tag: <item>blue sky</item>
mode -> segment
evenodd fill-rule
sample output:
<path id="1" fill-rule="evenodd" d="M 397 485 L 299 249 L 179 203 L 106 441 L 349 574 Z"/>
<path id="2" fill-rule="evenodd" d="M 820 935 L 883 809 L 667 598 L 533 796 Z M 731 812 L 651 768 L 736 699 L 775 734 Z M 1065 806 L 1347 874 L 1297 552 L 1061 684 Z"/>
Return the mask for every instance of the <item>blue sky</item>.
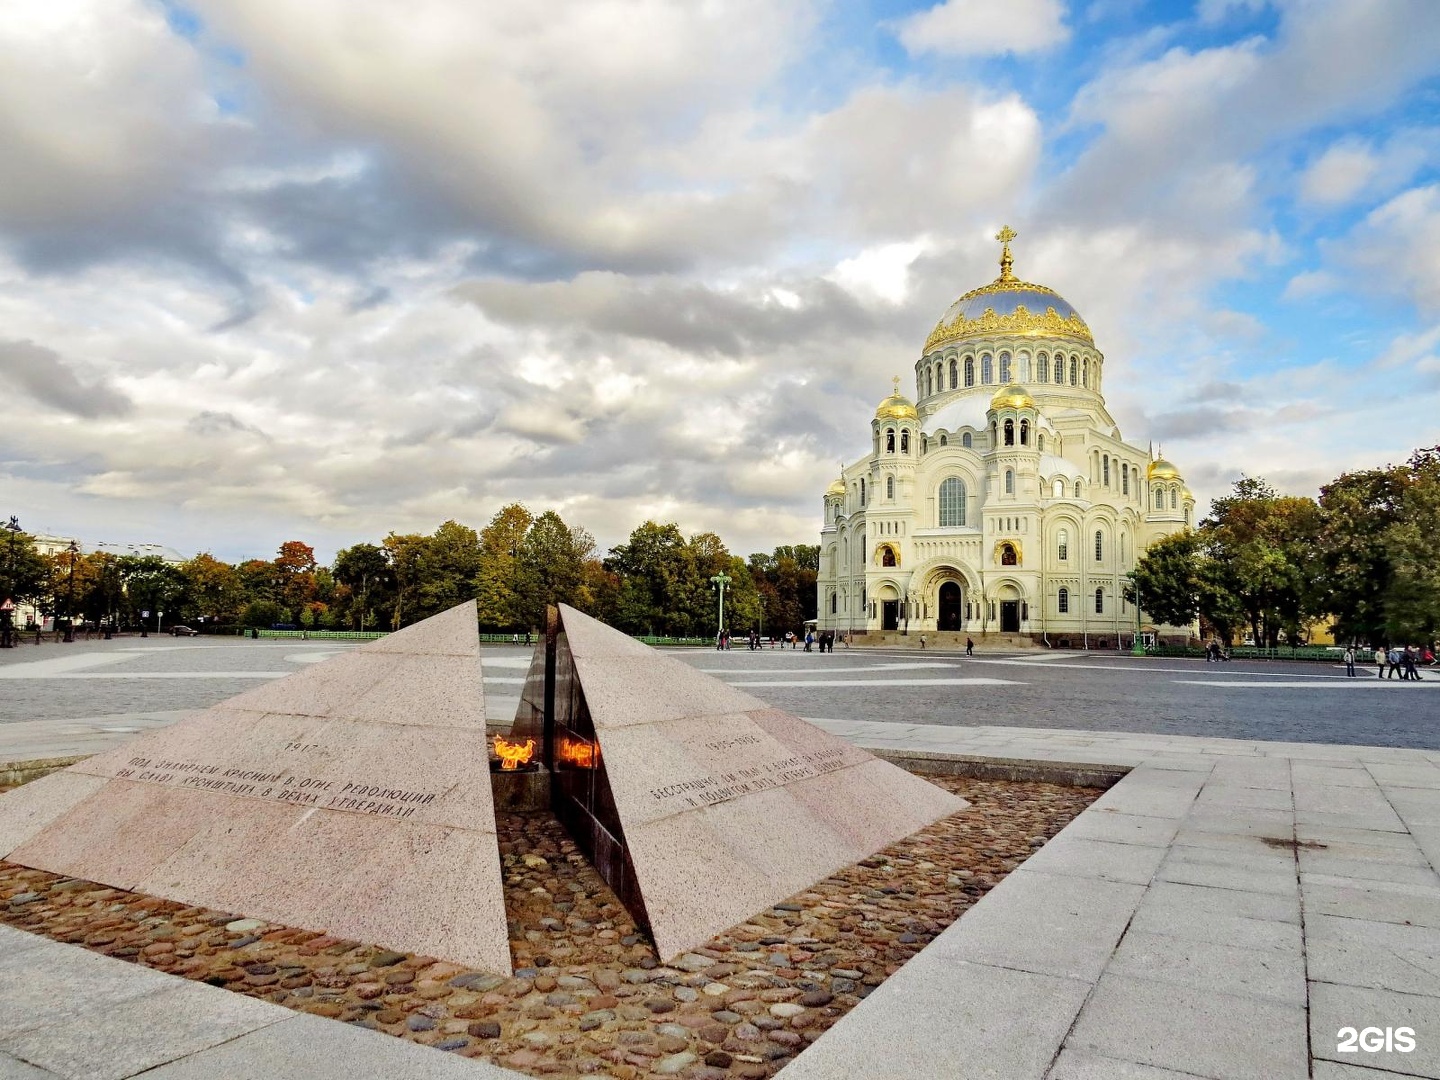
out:
<path id="1" fill-rule="evenodd" d="M 523 6 L 440 0 L 20 0 L 0 29 L 0 146 L 0 396 L 12 419 L 0 429 L 0 508 L 33 529 L 249 557 L 301 538 L 321 551 L 456 519 L 480 526 L 506 501 L 555 508 L 611 545 L 647 516 L 718 532 L 740 553 L 815 538 L 824 486 L 867 445 L 869 414 L 954 297 L 994 277 L 998 226 L 1016 227 L 1016 271 L 1059 290 L 1086 317 L 1107 360 L 1106 399 L 1126 439 L 1160 443 L 1204 504 L 1246 473 L 1306 495 L 1342 470 L 1383 464 L 1440 441 L 1440 18 L 1429 0 L 949 1 L 940 4 L 824 3 L 813 0 L 558 0 Z"/>

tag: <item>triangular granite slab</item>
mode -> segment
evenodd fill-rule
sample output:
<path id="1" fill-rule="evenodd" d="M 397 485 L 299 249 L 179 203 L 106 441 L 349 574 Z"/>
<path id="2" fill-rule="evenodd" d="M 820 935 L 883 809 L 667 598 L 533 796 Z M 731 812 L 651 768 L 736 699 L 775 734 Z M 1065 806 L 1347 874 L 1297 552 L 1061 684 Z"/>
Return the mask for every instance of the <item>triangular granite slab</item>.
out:
<path id="1" fill-rule="evenodd" d="M 966 808 L 966 801 L 800 719 L 567 607 L 561 606 L 557 644 L 552 796 L 558 814 L 635 917 L 647 923 L 662 958 L 672 957 L 937 820 Z M 523 699 L 516 726 L 534 734 L 535 703 Z"/>
<path id="2" fill-rule="evenodd" d="M 509 973 L 511 966 L 490 775 L 475 604 L 469 603 L 255 689 L 0 797 L 0 856 L 21 864 L 153 895 Z"/>

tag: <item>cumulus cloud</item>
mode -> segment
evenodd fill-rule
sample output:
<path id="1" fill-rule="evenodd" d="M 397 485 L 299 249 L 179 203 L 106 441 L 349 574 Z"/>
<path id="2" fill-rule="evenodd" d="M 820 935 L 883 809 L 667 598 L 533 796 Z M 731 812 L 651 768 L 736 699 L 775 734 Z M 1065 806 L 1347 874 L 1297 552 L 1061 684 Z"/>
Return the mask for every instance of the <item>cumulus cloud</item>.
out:
<path id="1" fill-rule="evenodd" d="M 898 37 L 908 51 L 915 54 L 928 52 L 959 56 L 974 56 L 1009 53 L 1024 54 L 1052 48 L 1068 40 L 1069 30 L 1064 23 L 1066 8 L 1059 0 L 946 0 L 934 7 L 901 20 L 896 27 Z"/>
<path id="2" fill-rule="evenodd" d="M 195 52 L 170 32 L 158 7 L 135 0 L 13 0 L 0 23 L 0 84 L 6 87 L 0 111 L 0 222 L 29 228 L 115 219 L 175 184 L 186 170 L 206 155 L 207 128 L 216 118 Z"/>
<path id="3" fill-rule="evenodd" d="M 39 404 L 74 418 L 93 419 L 124 416 L 132 410 L 134 404 L 128 396 L 103 379 L 83 380 L 71 365 L 54 351 L 29 341 L 0 342 L 0 382 L 6 383 L 16 392 Z"/>

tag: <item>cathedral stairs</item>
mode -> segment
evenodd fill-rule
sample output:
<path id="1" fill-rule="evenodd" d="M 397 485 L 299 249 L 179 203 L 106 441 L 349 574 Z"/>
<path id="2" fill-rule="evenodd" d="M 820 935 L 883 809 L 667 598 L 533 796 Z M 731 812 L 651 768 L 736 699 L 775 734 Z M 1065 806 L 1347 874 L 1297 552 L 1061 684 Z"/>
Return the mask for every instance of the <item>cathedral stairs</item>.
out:
<path id="1" fill-rule="evenodd" d="M 874 631 L 856 634 L 852 641 L 853 647 L 932 649 L 949 651 L 965 649 L 967 637 L 973 641 L 977 651 L 1014 651 L 1046 648 L 1042 642 L 1037 641 L 1027 634 L 1018 634 L 911 630 L 907 635 L 897 631 Z M 925 645 L 919 641 L 923 632 Z"/>

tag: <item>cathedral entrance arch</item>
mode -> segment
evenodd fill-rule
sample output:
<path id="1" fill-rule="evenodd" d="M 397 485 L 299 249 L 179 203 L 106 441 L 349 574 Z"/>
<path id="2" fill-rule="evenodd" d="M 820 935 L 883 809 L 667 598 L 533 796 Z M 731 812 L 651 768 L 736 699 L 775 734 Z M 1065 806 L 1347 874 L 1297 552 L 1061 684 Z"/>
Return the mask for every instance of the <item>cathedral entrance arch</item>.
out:
<path id="1" fill-rule="evenodd" d="M 895 599 L 882 600 L 882 630 L 889 631 L 899 630 L 899 609 L 900 601 Z"/>
<path id="2" fill-rule="evenodd" d="M 1016 600 L 1002 600 L 1000 605 L 1001 611 L 1001 631 L 1005 633 L 1018 633 L 1020 629 L 1020 602 Z"/>
<path id="3" fill-rule="evenodd" d="M 960 585 L 953 581 L 946 581 L 940 587 L 938 595 L 937 629 L 944 631 L 957 631 L 961 629 L 962 602 L 962 591 Z"/>

